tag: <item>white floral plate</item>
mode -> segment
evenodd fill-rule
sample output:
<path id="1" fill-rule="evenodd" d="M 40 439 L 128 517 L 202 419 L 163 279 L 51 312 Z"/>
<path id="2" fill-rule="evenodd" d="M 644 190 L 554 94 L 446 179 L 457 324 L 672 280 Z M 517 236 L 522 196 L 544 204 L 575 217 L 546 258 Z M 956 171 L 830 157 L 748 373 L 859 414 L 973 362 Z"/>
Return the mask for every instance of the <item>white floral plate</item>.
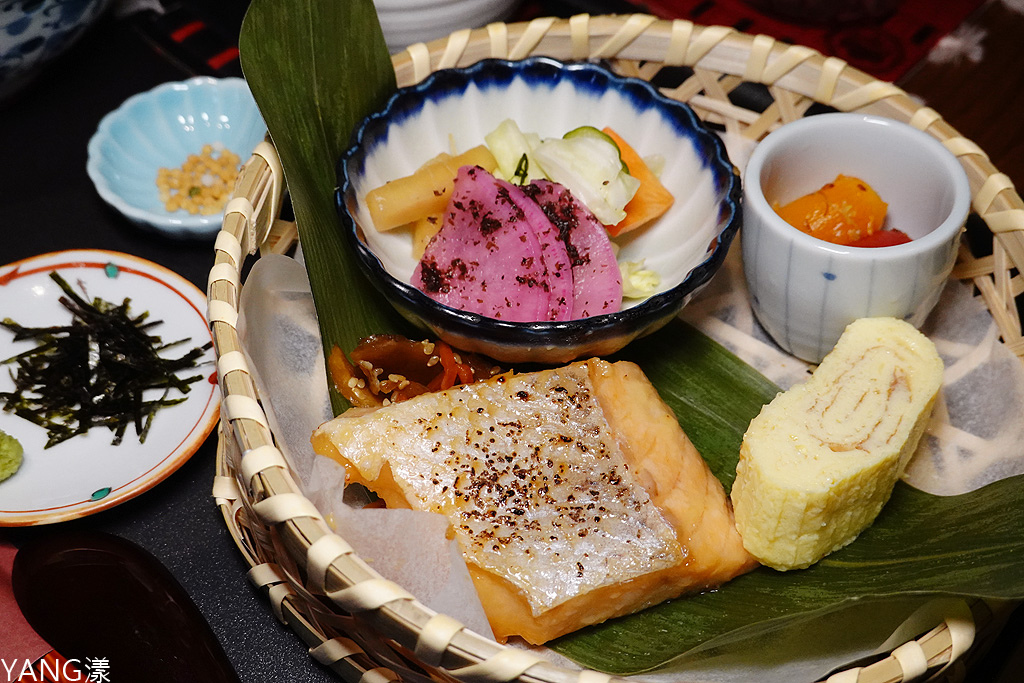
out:
<path id="1" fill-rule="evenodd" d="M 133 427 L 128 428 L 120 445 L 112 445 L 113 432 L 98 427 L 46 449 L 46 429 L 7 411 L 0 412 L 0 429 L 18 439 L 26 451 L 20 470 L 0 484 L 0 526 L 23 526 L 59 522 L 86 516 L 116 506 L 152 488 L 184 464 L 208 436 L 219 420 L 219 396 L 213 350 L 208 348 L 199 360 L 199 367 L 181 372 L 183 377 L 202 373 L 202 380 L 192 383 L 186 401 L 157 411 L 145 441 L 140 443 Z M 129 297 L 131 314 L 149 313 L 149 321 L 163 321 L 148 332 L 170 342 L 189 337 L 189 341 L 160 354 L 175 359 L 190 349 L 212 341 L 205 315 L 206 297 L 196 286 L 162 266 L 128 254 L 97 250 L 74 250 L 44 254 L 0 267 L 0 319 L 8 318 L 25 327 L 44 327 L 70 322 L 73 316 L 58 301 L 63 292 L 49 276 L 54 270 L 89 301 L 96 297 L 118 304 Z M 0 362 L 37 345 L 34 340 L 16 342 L 9 329 L 0 329 Z M 0 366 L 0 391 L 12 391 L 14 364 Z"/>

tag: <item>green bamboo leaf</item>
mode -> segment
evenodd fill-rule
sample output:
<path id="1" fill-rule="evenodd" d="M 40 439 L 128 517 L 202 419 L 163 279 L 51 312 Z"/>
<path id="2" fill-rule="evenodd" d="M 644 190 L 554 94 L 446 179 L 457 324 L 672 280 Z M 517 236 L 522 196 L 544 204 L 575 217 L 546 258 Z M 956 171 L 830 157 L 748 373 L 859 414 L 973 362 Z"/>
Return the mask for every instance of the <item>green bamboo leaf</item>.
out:
<path id="1" fill-rule="evenodd" d="M 1019 476 L 962 496 L 941 499 L 900 484 L 877 522 L 849 546 L 805 571 L 783 573 L 762 568 L 709 593 L 677 600 L 564 637 L 553 648 L 587 666 L 616 673 L 640 672 L 673 661 L 692 659 L 710 648 L 751 648 L 755 641 L 850 607 L 876 601 L 913 603 L 913 596 L 949 594 L 1024 600 L 1024 487 Z M 283 162 L 326 350 L 335 345 L 351 349 L 359 338 L 371 333 L 409 332 L 406 324 L 364 278 L 342 238 L 334 202 L 336 161 L 348 144 L 353 127 L 366 114 L 379 107 L 395 87 L 394 75 L 371 0 L 252 0 L 239 40 L 243 69 Z M 667 328 L 629 346 L 618 357 L 635 361 L 644 369 L 718 477 L 731 487 L 742 435 L 749 421 L 779 389 L 732 354 L 682 321 L 673 321 Z"/>
<path id="2" fill-rule="evenodd" d="M 336 162 L 349 144 L 354 127 L 368 114 L 380 108 L 396 88 L 395 75 L 372 0 L 321 1 L 315 0 L 254 0 L 245 15 L 239 39 L 240 60 L 245 78 L 264 119 L 282 163 L 314 299 L 325 352 L 335 345 L 350 350 L 362 336 L 391 329 L 402 330 L 403 322 L 361 272 L 344 239 L 335 206 Z M 337 413 L 346 405 L 337 395 L 331 397 Z"/>

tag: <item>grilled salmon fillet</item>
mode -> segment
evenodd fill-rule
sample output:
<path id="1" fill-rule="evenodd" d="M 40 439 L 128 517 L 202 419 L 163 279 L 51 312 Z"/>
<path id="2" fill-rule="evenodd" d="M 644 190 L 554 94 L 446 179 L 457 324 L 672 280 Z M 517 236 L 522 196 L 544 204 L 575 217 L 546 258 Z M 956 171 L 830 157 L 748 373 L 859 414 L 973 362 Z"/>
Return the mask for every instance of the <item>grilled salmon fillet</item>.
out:
<path id="1" fill-rule="evenodd" d="M 725 492 L 638 366 L 593 359 L 554 369 L 502 376 L 421 396 L 372 411 L 351 411 L 321 426 L 311 437 L 316 452 L 336 459 L 346 468 L 348 479 L 374 490 L 390 507 L 408 507 L 445 514 L 462 551 L 497 640 L 518 636 L 535 645 L 609 618 L 631 613 L 681 594 L 714 587 L 757 565 L 743 548 Z"/>

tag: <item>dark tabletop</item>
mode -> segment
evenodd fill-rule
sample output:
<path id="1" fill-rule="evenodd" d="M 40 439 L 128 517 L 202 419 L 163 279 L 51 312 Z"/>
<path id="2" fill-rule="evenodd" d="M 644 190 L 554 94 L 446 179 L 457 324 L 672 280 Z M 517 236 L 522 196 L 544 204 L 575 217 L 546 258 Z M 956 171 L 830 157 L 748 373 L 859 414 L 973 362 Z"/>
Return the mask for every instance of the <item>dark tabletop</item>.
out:
<path id="1" fill-rule="evenodd" d="M 166 43 L 166 27 L 153 17 L 118 18 L 108 13 L 76 46 L 0 112 L 0 264 L 46 252 L 74 248 L 94 248 L 120 251 L 146 258 L 179 273 L 204 290 L 213 258 L 212 241 L 183 242 L 165 239 L 132 226 L 99 198 L 86 174 L 86 145 L 102 117 L 130 96 L 167 81 L 179 80 L 200 73 L 240 75 L 236 60 L 215 71 L 203 59 L 234 43 L 246 0 L 174 4 L 175 12 L 195 14 L 210 30 L 191 51 Z M 216 437 L 211 437 L 184 466 L 143 496 L 96 515 L 54 526 L 0 530 L 0 536 L 18 544 L 63 531 L 100 530 L 126 538 L 146 548 L 167 566 L 205 615 L 243 681 L 337 681 L 333 674 L 310 659 L 303 643 L 290 631 L 276 622 L 268 603 L 246 579 L 247 567 L 227 530 L 211 495 L 215 466 Z M 975 678 L 992 682 L 1003 665 L 1002 656 Z M 1014 640 L 1004 652 L 1013 656 Z"/>
<path id="2" fill-rule="evenodd" d="M 202 72 L 201 55 L 217 49 L 218 36 L 207 36 L 208 43 L 194 54 L 166 52 L 157 39 L 159 26 L 142 18 L 118 18 L 108 13 L 72 50 L 40 75 L 39 79 L 0 110 L 0 149 L 6 162 L 0 164 L 0 264 L 46 252 L 80 247 L 120 251 L 143 257 L 179 273 L 205 291 L 207 276 L 213 263 L 212 240 L 187 242 L 165 239 L 134 227 L 100 199 L 85 172 L 87 143 L 103 116 L 131 96 L 167 81 L 180 80 Z M 45 535 L 88 530 L 108 532 L 136 542 L 165 563 L 205 616 L 243 681 L 338 681 L 334 674 L 311 660 L 301 640 L 275 620 L 268 603 L 246 579 L 247 566 L 230 535 L 210 493 L 215 471 L 216 437 L 212 435 L 184 466 L 144 495 L 99 514 L 59 525 L 1 530 L 0 535 L 18 545 Z M 200 17 L 210 27 L 234 27 L 235 35 L 244 9 L 243 3 L 223 0 Z M 240 75 L 235 62 L 216 75 Z M 231 47 L 236 36 L 227 36 L 220 44 Z M 116 661 L 111 664 L 111 679 L 116 681 Z"/>

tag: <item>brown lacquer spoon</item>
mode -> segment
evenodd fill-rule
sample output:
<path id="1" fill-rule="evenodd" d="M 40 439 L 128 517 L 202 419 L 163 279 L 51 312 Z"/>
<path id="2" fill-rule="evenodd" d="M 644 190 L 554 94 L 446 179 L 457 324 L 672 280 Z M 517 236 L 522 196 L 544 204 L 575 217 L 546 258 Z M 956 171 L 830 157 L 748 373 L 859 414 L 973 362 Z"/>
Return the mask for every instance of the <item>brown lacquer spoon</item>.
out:
<path id="1" fill-rule="evenodd" d="M 12 574 L 13 593 L 23 614 L 34 630 L 64 657 L 82 665 L 102 665 L 110 681 L 235 683 L 239 680 L 216 637 L 194 603 L 174 577 L 154 556 L 135 544 L 115 536 L 91 531 L 53 535 L 25 545 L 16 554 Z"/>

